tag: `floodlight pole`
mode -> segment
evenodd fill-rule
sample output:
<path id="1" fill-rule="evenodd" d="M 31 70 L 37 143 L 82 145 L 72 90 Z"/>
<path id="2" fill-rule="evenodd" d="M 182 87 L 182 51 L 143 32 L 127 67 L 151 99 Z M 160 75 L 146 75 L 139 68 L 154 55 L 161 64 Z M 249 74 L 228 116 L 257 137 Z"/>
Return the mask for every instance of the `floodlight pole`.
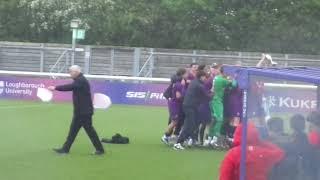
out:
<path id="1" fill-rule="evenodd" d="M 76 37 L 77 29 L 72 29 L 72 54 L 71 65 L 74 65 L 75 61 L 75 55 L 76 41 Z"/>
<path id="2" fill-rule="evenodd" d="M 74 65 L 75 61 L 75 53 L 76 45 L 77 33 L 79 26 L 81 22 L 81 20 L 79 19 L 73 19 L 70 24 L 70 26 L 72 30 L 72 54 L 71 65 Z"/>

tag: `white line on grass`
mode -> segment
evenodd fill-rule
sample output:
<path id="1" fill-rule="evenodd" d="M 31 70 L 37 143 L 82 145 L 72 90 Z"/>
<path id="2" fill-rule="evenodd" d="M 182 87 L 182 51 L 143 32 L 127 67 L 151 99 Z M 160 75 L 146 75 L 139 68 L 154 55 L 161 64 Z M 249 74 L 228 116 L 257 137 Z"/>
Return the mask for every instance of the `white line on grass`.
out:
<path id="1" fill-rule="evenodd" d="M 41 105 L 24 105 L 10 106 L 0 106 L 0 109 L 15 109 L 24 108 L 28 108 L 43 107 L 47 107 L 51 105 L 47 104 L 44 105 L 45 104 L 43 104 Z"/>

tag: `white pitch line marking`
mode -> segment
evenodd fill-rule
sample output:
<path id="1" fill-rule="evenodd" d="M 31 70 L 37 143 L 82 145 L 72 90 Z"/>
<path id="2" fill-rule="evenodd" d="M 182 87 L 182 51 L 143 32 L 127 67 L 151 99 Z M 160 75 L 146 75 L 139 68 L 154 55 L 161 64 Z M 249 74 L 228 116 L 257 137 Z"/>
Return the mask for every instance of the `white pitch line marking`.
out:
<path id="1" fill-rule="evenodd" d="M 43 107 L 47 107 L 51 105 L 18 105 L 16 106 L 0 106 L 0 109 L 15 109 L 24 108 L 28 108 Z"/>

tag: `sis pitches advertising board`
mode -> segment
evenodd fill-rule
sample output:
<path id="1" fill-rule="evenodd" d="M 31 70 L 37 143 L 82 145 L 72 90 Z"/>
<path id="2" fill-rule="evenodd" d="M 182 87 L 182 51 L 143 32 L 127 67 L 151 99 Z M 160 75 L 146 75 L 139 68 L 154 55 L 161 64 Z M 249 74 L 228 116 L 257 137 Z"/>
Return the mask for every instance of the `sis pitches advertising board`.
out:
<path id="1" fill-rule="evenodd" d="M 101 80 L 90 80 L 91 88 L 93 93 L 102 93 L 108 95 L 114 104 L 141 105 L 166 106 L 168 101 L 163 97 L 163 93 L 169 84 L 143 83 L 113 82 Z M 273 87 L 265 89 L 264 95 L 270 107 L 270 112 L 303 112 L 315 110 L 317 106 L 316 101 L 316 91 L 313 89 L 289 89 Z M 6 99 L 27 100 L 39 100 L 36 96 L 37 92 L 37 88 L 44 88 L 53 85 L 59 85 L 72 82 L 72 80 L 43 78 L 22 77 L 10 76 L 0 76 L 0 98 Z M 72 97 L 71 93 L 54 92 L 54 102 L 70 102 Z"/>

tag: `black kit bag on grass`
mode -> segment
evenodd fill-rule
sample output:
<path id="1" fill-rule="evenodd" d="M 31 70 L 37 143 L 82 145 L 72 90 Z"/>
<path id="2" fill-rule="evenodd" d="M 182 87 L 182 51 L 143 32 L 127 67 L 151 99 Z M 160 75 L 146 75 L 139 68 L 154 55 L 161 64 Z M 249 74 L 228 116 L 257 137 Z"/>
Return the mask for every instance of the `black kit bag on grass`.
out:
<path id="1" fill-rule="evenodd" d="M 112 139 L 111 139 L 104 138 L 100 141 L 104 143 L 117 144 L 129 144 L 129 139 L 128 137 L 124 137 L 120 134 L 116 133 L 118 134 L 114 134 L 116 135 L 112 136 Z"/>

